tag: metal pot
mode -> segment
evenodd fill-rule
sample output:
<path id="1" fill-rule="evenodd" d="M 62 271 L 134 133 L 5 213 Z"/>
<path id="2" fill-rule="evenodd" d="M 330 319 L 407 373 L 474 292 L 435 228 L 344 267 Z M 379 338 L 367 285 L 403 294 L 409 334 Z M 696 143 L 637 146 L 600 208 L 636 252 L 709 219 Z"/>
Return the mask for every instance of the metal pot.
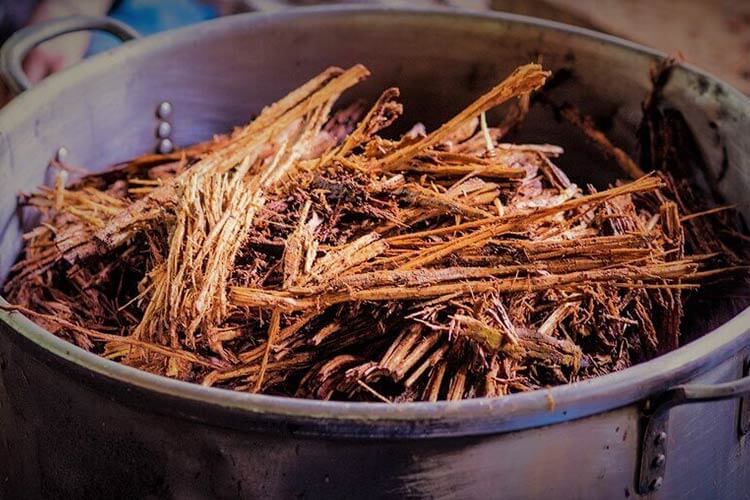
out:
<path id="1" fill-rule="evenodd" d="M 20 314 L 0 313 L 0 498 L 73 497 L 186 498 L 325 497 L 388 497 L 623 498 L 644 495 L 657 498 L 749 498 L 750 454 L 746 434 L 749 410 L 739 397 L 750 390 L 750 378 L 743 378 L 750 342 L 750 310 L 745 310 L 707 335 L 656 360 L 586 382 L 491 400 L 393 405 L 310 401 L 231 392 L 162 378 L 99 358 L 51 335 Z M 16 193 L 43 183 L 50 159 L 64 153 L 68 162 L 98 168 L 156 148 L 195 142 L 239 123 L 326 66 L 365 63 L 374 74 L 355 94 L 370 97 L 387 85 L 399 85 L 407 111 L 405 124 L 415 117 L 432 125 L 451 115 L 520 64 L 541 56 L 546 67 L 572 69 L 576 80 L 559 91 L 589 113 L 610 115 L 614 142 L 630 149 L 640 113 L 639 104 L 648 87 L 648 68 L 662 55 L 619 39 L 549 22 L 508 15 L 338 7 L 226 18 L 124 45 L 51 78 L 23 94 L 0 113 L 1 228 L 0 275 L 4 277 L 19 251 L 23 215 L 16 210 Z M 726 168 L 719 189 L 749 217 L 750 101 L 735 90 L 696 69 L 682 66 L 675 72 L 666 90 L 667 103 L 683 112 L 712 169 Z M 5 72 L 16 76 L 22 51 L 54 33 L 84 28 L 112 29 L 112 24 L 79 19 L 50 25 L 12 38 L 0 57 Z M 570 165 L 596 165 L 578 139 L 561 137 Z M 559 127 L 531 118 L 527 137 L 553 141 Z M 133 34 L 114 28 L 126 38 Z"/>

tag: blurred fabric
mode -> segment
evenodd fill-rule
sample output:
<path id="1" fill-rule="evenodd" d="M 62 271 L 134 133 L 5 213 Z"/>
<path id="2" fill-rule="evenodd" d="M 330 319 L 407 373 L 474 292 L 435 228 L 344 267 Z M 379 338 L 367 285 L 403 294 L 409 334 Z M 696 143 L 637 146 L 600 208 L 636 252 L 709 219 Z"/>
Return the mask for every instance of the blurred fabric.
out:
<path id="1" fill-rule="evenodd" d="M 108 15 L 122 21 L 136 29 L 141 35 L 146 36 L 162 31 L 178 28 L 217 17 L 219 13 L 217 6 L 195 0 L 122 0 L 115 4 Z M 119 43 L 110 36 L 102 33 L 93 33 L 87 55 L 91 55 L 113 47 Z"/>
<path id="2" fill-rule="evenodd" d="M 0 44 L 6 40 L 11 34 L 25 25 L 31 17 L 33 11 L 38 1 L 26 0 L 0 0 Z"/>

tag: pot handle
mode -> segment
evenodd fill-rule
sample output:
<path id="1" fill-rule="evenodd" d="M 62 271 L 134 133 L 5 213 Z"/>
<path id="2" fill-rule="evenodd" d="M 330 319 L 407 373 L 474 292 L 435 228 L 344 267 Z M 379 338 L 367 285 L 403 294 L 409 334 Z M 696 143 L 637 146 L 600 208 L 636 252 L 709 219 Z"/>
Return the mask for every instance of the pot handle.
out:
<path id="1" fill-rule="evenodd" d="M 736 380 L 712 385 L 694 384 L 681 385 L 670 389 L 654 400 L 654 408 L 661 406 L 668 405 L 669 408 L 683 404 L 702 402 L 718 401 L 737 398 L 750 394 L 750 375 Z"/>
<path id="2" fill-rule="evenodd" d="M 657 397 L 648 401 L 644 410 L 645 427 L 642 440 L 638 486 L 638 493 L 646 494 L 659 489 L 662 484 L 666 468 L 667 448 L 666 450 L 669 409 L 684 404 L 719 401 L 738 398 L 742 398 L 740 404 L 738 431 L 740 437 L 750 432 L 750 376 L 748 372 L 750 364 L 746 363 L 744 377 L 733 381 L 710 385 L 698 384 L 679 385 L 668 390 Z"/>
<path id="3" fill-rule="evenodd" d="M 73 32 L 95 30 L 107 32 L 125 42 L 139 37 L 138 32 L 126 24 L 114 19 L 106 17 L 73 16 L 49 20 L 31 25 L 21 29 L 12 35 L 0 48 L 0 75 L 4 80 L 11 91 L 17 94 L 29 89 L 32 85 L 23 70 L 22 64 L 25 57 L 33 48 L 46 41 L 65 34 Z"/>

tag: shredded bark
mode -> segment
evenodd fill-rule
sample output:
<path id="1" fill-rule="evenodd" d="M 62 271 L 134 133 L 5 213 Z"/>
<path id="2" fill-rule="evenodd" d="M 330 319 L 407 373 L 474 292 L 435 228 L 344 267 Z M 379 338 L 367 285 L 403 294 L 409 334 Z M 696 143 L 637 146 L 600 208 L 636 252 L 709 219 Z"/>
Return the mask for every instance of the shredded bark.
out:
<path id="1" fill-rule="evenodd" d="M 360 102 L 332 112 L 341 94 L 368 76 L 365 67 L 330 68 L 266 109 L 247 126 L 169 155 L 146 155 L 69 183 L 64 169 L 51 187 L 42 187 L 21 201 L 41 212 L 41 224 L 24 236 L 26 247 L 4 288 L 13 309 L 82 348 L 142 370 L 210 386 L 297 397 L 392 403 L 494 397 L 582 380 L 625 368 L 680 346 L 685 303 L 702 285 L 744 277 L 746 259 L 728 223 L 732 207 L 711 205 L 668 166 L 677 156 L 659 160 L 660 173 L 648 173 L 570 106 L 562 112 L 633 179 L 599 190 L 575 185 L 553 161 L 564 152 L 558 145 L 504 143 L 507 134 L 527 117 L 531 95 L 550 75 L 537 64 L 523 66 L 432 133 L 417 125 L 397 141 L 378 134 L 402 115 L 398 89 L 387 89 L 368 111 Z M 651 170 L 664 141 L 659 126 L 645 125 Z M 486 111 L 510 100 L 510 112 L 496 127 L 488 126 Z M 657 118 L 655 91 L 643 109 Z M 718 230 L 710 220 L 726 221 Z"/>

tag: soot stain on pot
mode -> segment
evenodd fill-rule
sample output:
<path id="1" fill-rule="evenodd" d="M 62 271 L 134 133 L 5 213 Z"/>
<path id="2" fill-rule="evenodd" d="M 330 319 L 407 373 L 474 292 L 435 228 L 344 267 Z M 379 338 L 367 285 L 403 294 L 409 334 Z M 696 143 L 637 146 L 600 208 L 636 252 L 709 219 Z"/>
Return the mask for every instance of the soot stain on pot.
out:
<path id="1" fill-rule="evenodd" d="M 486 84 L 487 79 L 495 75 L 495 67 L 486 63 L 476 62 L 471 65 L 469 72 L 466 77 L 465 82 L 466 87 L 472 91 L 476 91 L 480 89 L 483 89 Z"/>
<path id="2" fill-rule="evenodd" d="M 722 145 L 722 158 L 719 172 L 717 176 L 717 183 L 722 182 L 730 168 L 728 152 L 726 145 Z"/>
<path id="3" fill-rule="evenodd" d="M 233 456 L 229 453 L 224 452 L 221 448 L 212 446 L 203 446 L 198 454 L 202 471 L 207 471 L 208 475 L 208 481 L 211 495 L 216 498 L 223 498 L 226 493 L 225 488 L 229 488 L 234 485 L 241 490 L 242 479 L 235 476 L 233 472 L 237 470 L 236 462 Z"/>
<path id="4" fill-rule="evenodd" d="M 717 111 L 717 115 L 716 115 L 719 120 L 726 121 L 736 121 L 736 118 L 734 118 L 728 109 L 722 104 L 723 105 L 720 105 Z"/>
<path id="5" fill-rule="evenodd" d="M 721 84 L 717 83 L 714 83 L 713 88 L 712 86 L 713 91 L 712 93 L 715 98 L 720 101 L 727 96 L 727 92 L 726 91 Z"/>
<path id="6" fill-rule="evenodd" d="M 5 172 L 11 173 L 15 171 L 14 151 L 11 146 L 9 137 L 7 133 L 0 130 L 0 169 Z"/>
<path id="7" fill-rule="evenodd" d="M 42 477 L 57 477 L 57 480 L 42 482 L 42 490 L 48 498 L 122 498 L 126 492 L 128 498 L 169 497 L 169 489 L 166 483 L 164 468 L 165 461 L 148 447 L 130 438 L 120 437 L 115 438 L 109 433 L 103 432 L 99 435 L 81 435 L 71 432 L 66 439 L 54 441 L 60 446 L 79 451 L 75 454 L 69 455 L 70 461 L 62 464 L 41 461 Z M 119 466 L 116 475 L 108 466 L 116 462 Z"/>
<path id="8" fill-rule="evenodd" d="M 572 66 L 564 66 L 563 68 L 557 69 L 547 81 L 544 87 L 544 92 L 549 93 L 562 86 L 569 83 L 574 83 L 577 79 L 575 71 Z M 537 96 L 532 96 L 532 102 L 536 102 L 539 100 Z"/>
<path id="9" fill-rule="evenodd" d="M 708 93 L 710 87 L 710 83 L 707 78 L 703 75 L 697 75 L 695 82 L 696 88 L 701 95 Z"/>
<path id="10" fill-rule="evenodd" d="M 708 125 L 712 133 L 712 141 L 714 146 L 719 147 L 722 142 L 722 138 L 719 129 L 718 124 L 713 120 L 709 120 Z"/>
<path id="11" fill-rule="evenodd" d="M 33 128 L 33 133 L 34 137 L 39 138 L 41 138 L 42 134 L 41 132 L 42 126 L 42 119 L 38 117 L 34 117 Z"/>
<path id="12" fill-rule="evenodd" d="M 296 433 L 301 429 L 301 425 L 291 422 L 287 422 L 285 425 L 285 430 L 289 433 L 290 437 L 296 437 Z"/>

